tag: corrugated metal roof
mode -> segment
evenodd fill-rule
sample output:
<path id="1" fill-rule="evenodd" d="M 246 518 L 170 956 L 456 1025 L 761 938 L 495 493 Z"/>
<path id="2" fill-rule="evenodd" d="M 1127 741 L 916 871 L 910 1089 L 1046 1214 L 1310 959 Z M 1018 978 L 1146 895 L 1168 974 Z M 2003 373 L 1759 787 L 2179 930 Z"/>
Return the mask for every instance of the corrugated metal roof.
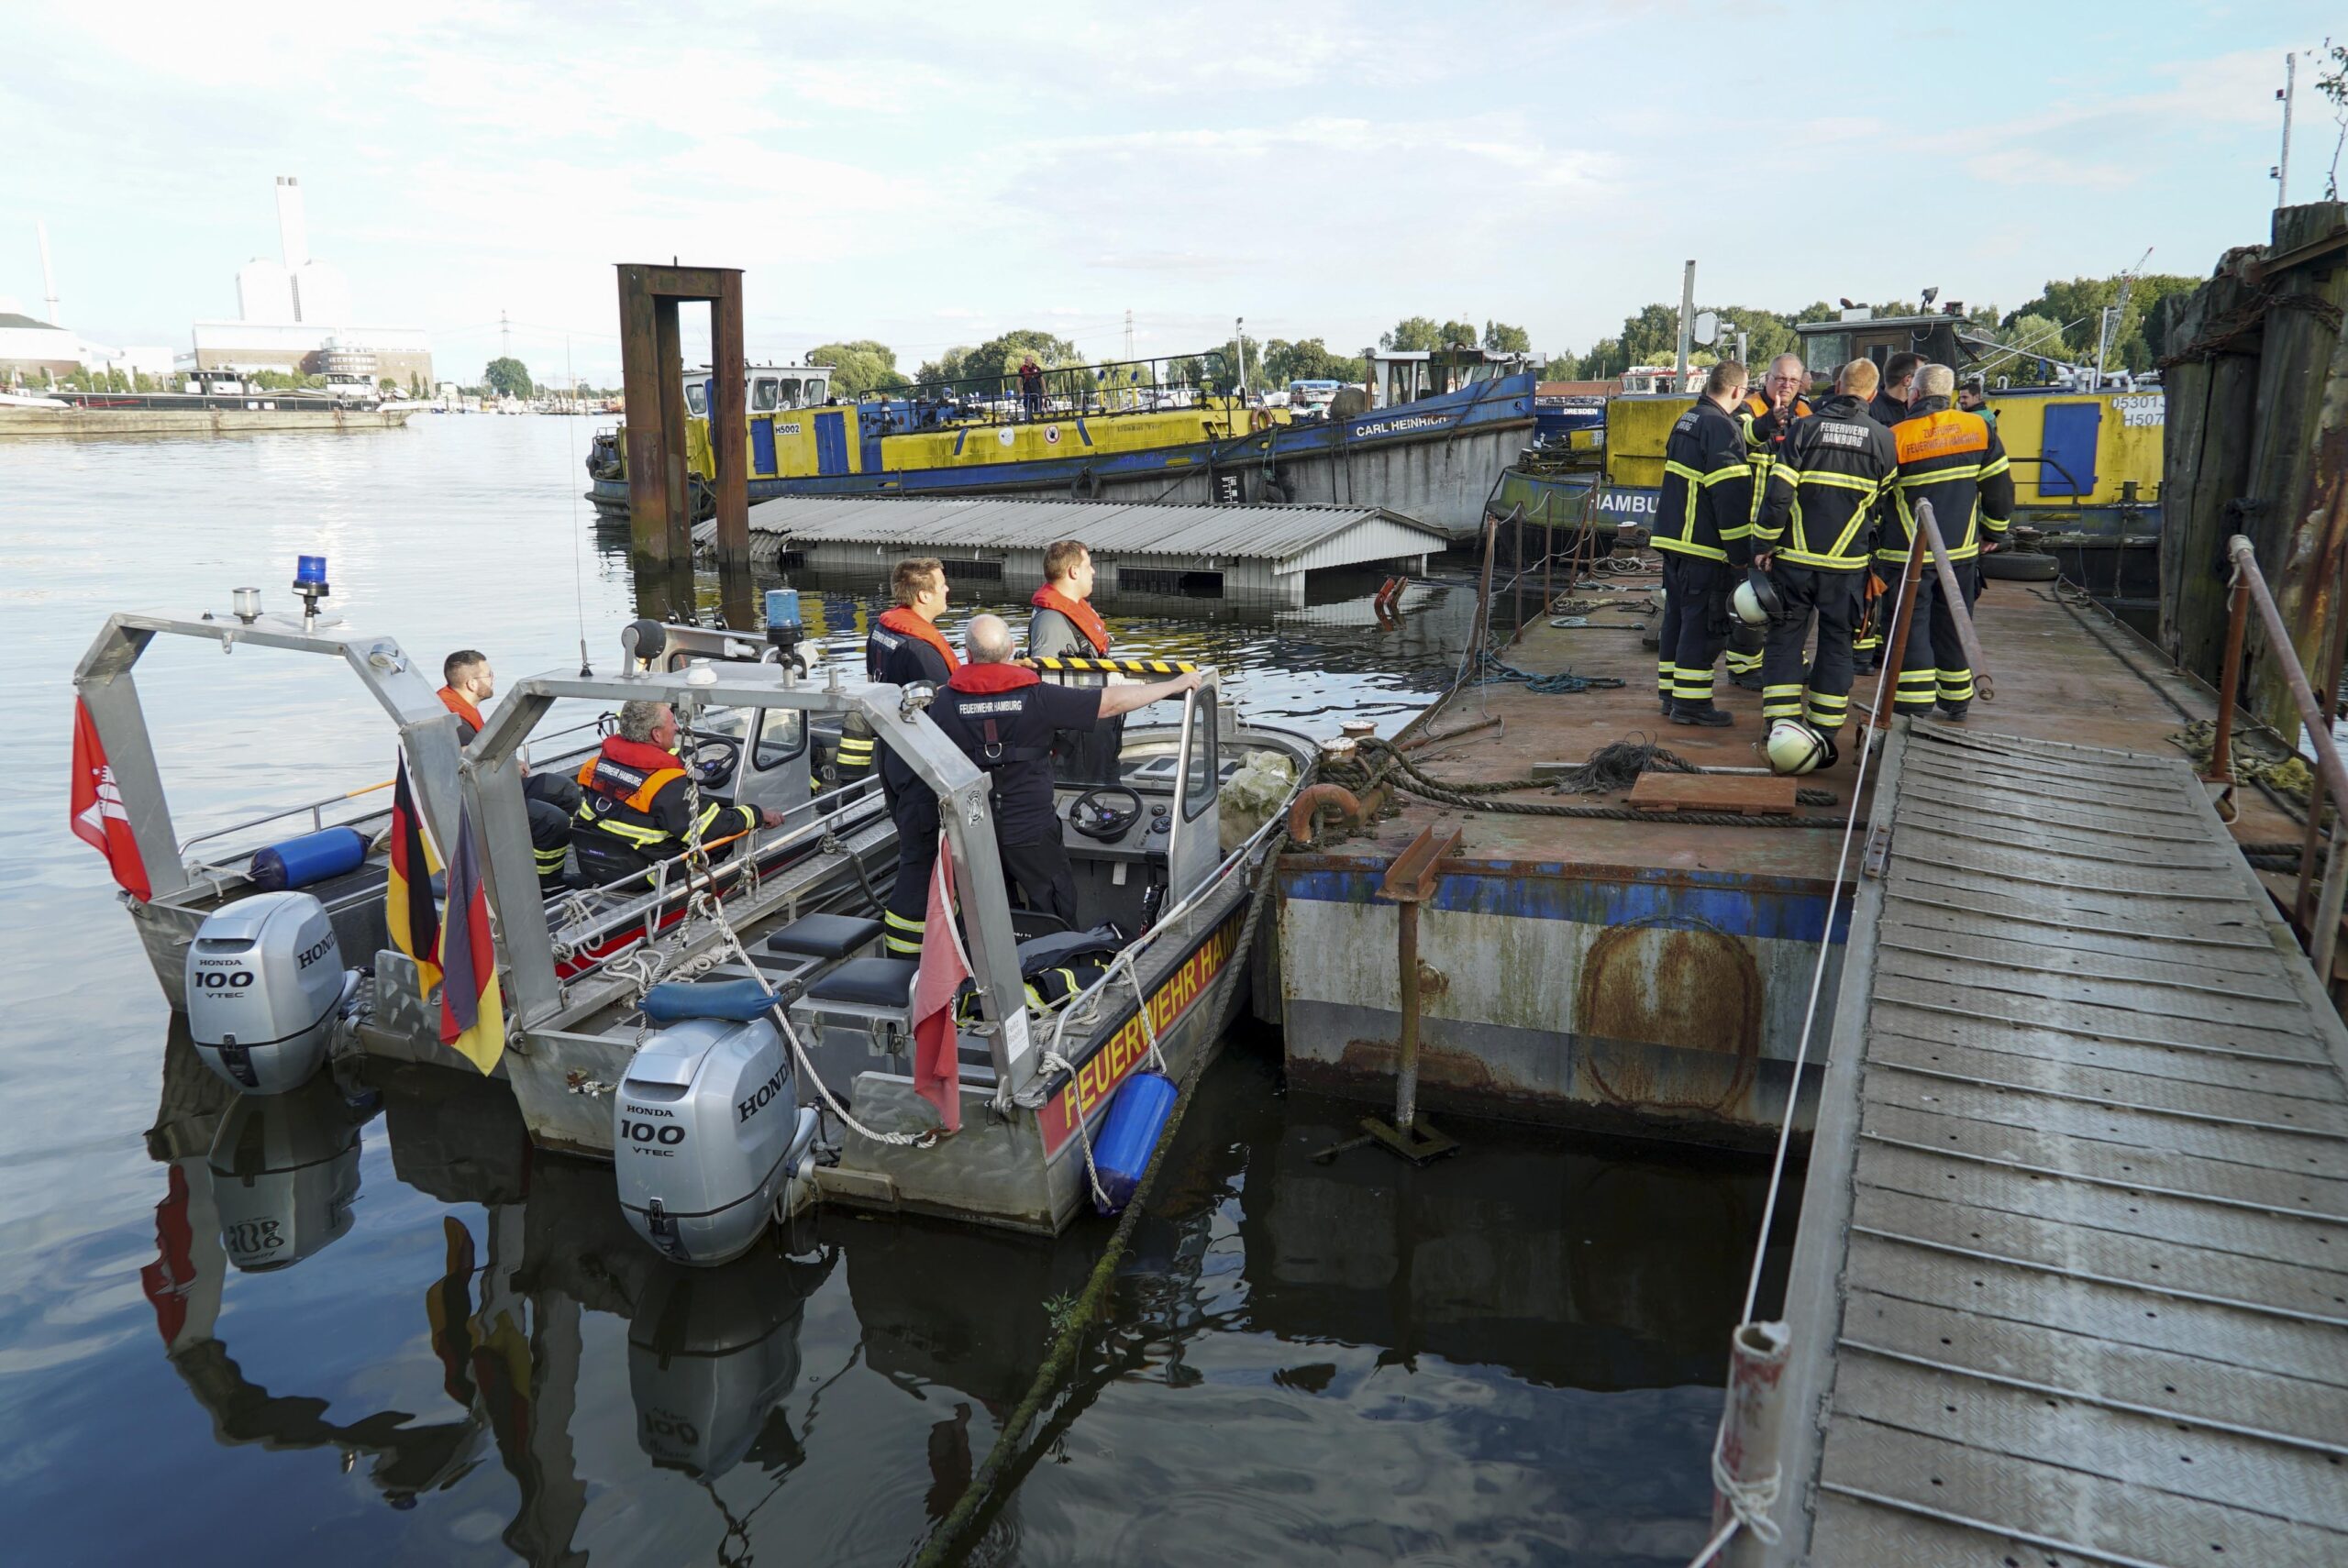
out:
<path id="1" fill-rule="evenodd" d="M 1311 553 L 1312 567 L 1338 564 L 1331 556 L 1369 559 L 1441 550 L 1449 541 L 1443 532 L 1379 507 L 1300 503 L 1252 505 L 1153 504 L 1030 498 L 900 498 L 785 496 L 749 507 L 751 531 L 784 536 L 798 543 L 854 542 L 905 549 L 1041 549 L 1056 540 L 1077 537 L 1107 555 L 1268 559 L 1282 563 Z M 1345 550 L 1338 541 L 1357 533 L 1358 552 Z"/>

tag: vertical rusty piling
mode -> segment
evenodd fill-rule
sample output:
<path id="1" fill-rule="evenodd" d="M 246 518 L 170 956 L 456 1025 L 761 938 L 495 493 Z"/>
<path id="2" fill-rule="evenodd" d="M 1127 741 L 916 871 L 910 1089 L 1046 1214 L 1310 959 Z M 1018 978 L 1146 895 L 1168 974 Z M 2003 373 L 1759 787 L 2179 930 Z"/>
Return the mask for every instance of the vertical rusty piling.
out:
<path id="1" fill-rule="evenodd" d="M 740 269 L 619 264 L 618 275 L 631 550 L 638 569 L 691 563 L 692 500 L 679 304 L 703 302 L 711 306 L 713 381 L 709 416 L 718 558 L 721 568 L 747 574 L 749 563 L 747 521 L 747 395 L 741 275 Z"/>
<path id="2" fill-rule="evenodd" d="M 1456 851 L 1463 836 L 1456 828 L 1443 835 L 1432 825 L 1421 833 L 1390 864 L 1377 891 L 1379 898 L 1398 905 L 1398 954 L 1400 993 L 1395 1120 L 1390 1126 L 1369 1117 L 1361 1123 L 1365 1133 L 1418 1164 L 1456 1149 L 1456 1141 L 1420 1121 L 1417 1110 L 1422 1001 L 1422 967 L 1419 954 L 1419 905 L 1432 896 L 1440 879 L 1442 860 Z"/>

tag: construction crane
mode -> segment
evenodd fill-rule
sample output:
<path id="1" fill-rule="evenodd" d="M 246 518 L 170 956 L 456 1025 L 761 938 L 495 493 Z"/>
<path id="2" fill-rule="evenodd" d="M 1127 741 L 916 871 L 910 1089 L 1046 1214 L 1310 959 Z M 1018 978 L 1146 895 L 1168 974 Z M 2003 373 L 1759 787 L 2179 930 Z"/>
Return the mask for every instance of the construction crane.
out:
<path id="1" fill-rule="evenodd" d="M 2120 291 L 2115 303 L 2104 309 L 2100 326 L 2094 387 L 2099 389 L 2105 377 L 2107 360 L 2130 294 L 2134 278 L 2141 273 L 2154 250 L 2150 246 L 2135 265 L 2121 273 Z"/>

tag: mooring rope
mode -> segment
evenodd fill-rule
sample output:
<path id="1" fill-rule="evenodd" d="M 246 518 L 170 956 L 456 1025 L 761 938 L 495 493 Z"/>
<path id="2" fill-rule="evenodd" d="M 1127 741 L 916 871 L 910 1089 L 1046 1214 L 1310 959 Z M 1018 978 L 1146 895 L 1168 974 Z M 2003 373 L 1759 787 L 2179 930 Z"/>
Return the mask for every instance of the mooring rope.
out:
<path id="1" fill-rule="evenodd" d="M 1107 1244 L 1072 1308 L 1066 1315 L 1024 1396 L 1004 1420 L 986 1457 L 950 1511 L 936 1526 L 913 1558 L 915 1568 L 927 1568 L 957 1559 L 964 1539 L 1004 1476 L 1022 1457 L 1020 1441 L 1076 1360 L 1091 1322 L 1101 1309 L 1212 1052 L 1212 1040 L 1199 1046 L 1148 1161 Z M 1208 998 L 1210 1021 L 1219 1017 L 1229 988 L 1245 967 L 1286 834 L 1268 825 L 1264 856 L 1253 879 L 1250 906 L 1229 960 L 1216 977 Z M 1310 783 L 1314 768 L 1307 767 L 1298 787 Z"/>
<path id="2" fill-rule="evenodd" d="M 1567 804 L 1562 802 L 1502 800 L 1494 797 L 1506 791 L 1548 788 L 1550 780 L 1532 778 L 1451 782 L 1433 778 L 1387 742 L 1373 735 L 1358 742 L 1360 753 L 1380 759 L 1371 768 L 1368 787 L 1395 776 L 1396 787 L 1437 803 L 1470 810 L 1528 815 L 1655 823 L 1661 821 L 1691 825 L 1781 829 L 1832 829 L 1843 824 L 1837 818 L 1794 815 L 1764 816 L 1707 812 L 1678 812 L 1667 816 L 1630 807 Z M 1815 807 L 1832 807 L 1839 802 L 1833 791 L 1809 788 L 1797 790 L 1797 803 Z M 1864 782 L 1864 769 L 1853 787 L 1852 800 L 1855 807 Z"/>
<path id="3" fill-rule="evenodd" d="M 1801 1075 L 1811 1050 L 1825 975 L 1832 954 L 1831 933 L 1859 820 L 1859 805 L 1875 747 L 1870 730 L 1862 730 L 1849 812 L 1844 821 L 1824 925 L 1821 934 L 1770 1169 L 1770 1175 L 1736 1332 L 1739 1336 L 1753 1323 L 1776 1209 L 1781 1197 Z M 1711 1466 L 1715 1485 L 1731 1516 L 1690 1563 L 1689 1568 L 1700 1568 L 1713 1561 L 1740 1529 L 1750 1529 L 1760 1540 L 1775 1543 L 1779 1530 L 1771 1515 L 1783 1480 L 1776 1465 L 1764 1475 L 1744 1481 L 1728 1474 L 1722 1454 L 1728 1415 L 1724 1408 L 1713 1448 Z M 1908 587 L 1904 574 L 1889 610 L 1893 625 Z"/>

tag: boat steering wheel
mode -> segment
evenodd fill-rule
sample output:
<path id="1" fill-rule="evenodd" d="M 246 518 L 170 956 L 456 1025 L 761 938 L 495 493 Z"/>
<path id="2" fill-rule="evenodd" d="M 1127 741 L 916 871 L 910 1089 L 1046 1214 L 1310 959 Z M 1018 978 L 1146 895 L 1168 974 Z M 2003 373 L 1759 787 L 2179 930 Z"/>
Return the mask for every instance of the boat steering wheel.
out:
<path id="1" fill-rule="evenodd" d="M 698 783 L 704 787 L 720 786 L 731 780 L 741 755 L 741 742 L 732 736 L 696 736 L 686 757 L 686 766 L 691 768 Z"/>
<path id="2" fill-rule="evenodd" d="M 1078 834 L 1099 842 L 1113 843 L 1121 840 L 1142 817 L 1144 807 L 1137 791 L 1121 785 L 1105 785 L 1090 790 L 1070 803 L 1067 819 Z M 1103 797 L 1122 797 L 1124 805 L 1113 804 Z"/>

